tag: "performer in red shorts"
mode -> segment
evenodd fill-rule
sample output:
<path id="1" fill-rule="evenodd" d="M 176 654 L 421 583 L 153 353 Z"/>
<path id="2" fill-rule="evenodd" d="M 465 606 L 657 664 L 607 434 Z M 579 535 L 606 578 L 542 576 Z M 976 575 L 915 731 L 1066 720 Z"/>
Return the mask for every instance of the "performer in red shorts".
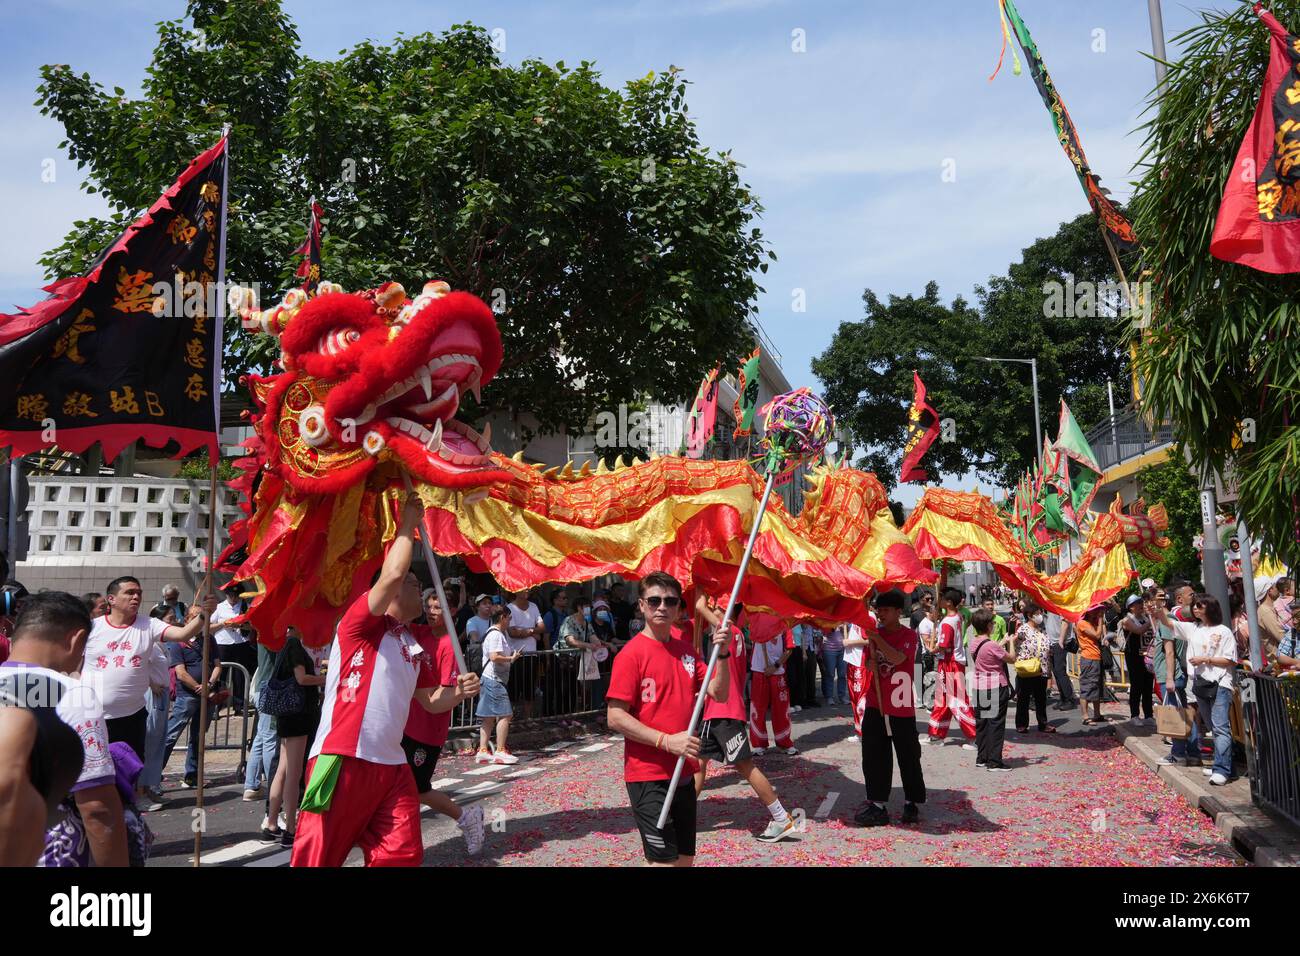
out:
<path id="1" fill-rule="evenodd" d="M 307 785 L 291 860 L 293 866 L 341 866 L 353 846 L 361 846 L 367 866 L 417 866 L 423 858 L 418 790 L 401 743 L 412 698 L 433 714 L 453 708 L 457 700 L 478 694 L 478 676 L 471 673 L 457 676 L 458 694 L 440 693 L 439 681 L 418 659 L 424 651 L 409 626 L 422 612 L 420 582 L 410 571 L 414 534 L 424 511 L 418 498 L 412 494 L 405 502 L 397 535 L 370 590 L 360 596 L 342 616 L 330 654 L 321 722 L 310 755 Z"/>

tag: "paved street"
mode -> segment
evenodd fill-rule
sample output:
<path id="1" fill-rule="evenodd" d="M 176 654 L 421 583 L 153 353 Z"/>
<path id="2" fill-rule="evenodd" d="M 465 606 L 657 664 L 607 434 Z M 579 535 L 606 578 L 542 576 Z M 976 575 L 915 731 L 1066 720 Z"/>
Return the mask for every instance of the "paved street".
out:
<path id="1" fill-rule="evenodd" d="M 929 795 L 920 824 L 864 830 L 853 825 L 851 817 L 864 798 L 858 744 L 845 707 L 807 711 L 793 717 L 798 757 L 771 751 L 759 760 L 788 810 L 801 812 L 807 826 L 799 838 L 770 846 L 753 839 L 768 817 L 750 790 L 730 771 L 713 768 L 699 810 L 698 865 L 1197 865 L 1236 866 L 1242 862 L 1211 823 L 1124 749 L 1109 728 L 1082 728 L 1077 711 L 1051 712 L 1056 735 L 1008 733 L 1006 758 L 1013 772 L 994 775 L 974 768 L 975 752 L 962 750 L 953 736 L 945 747 L 923 747 L 923 763 Z M 517 767 L 475 767 L 470 756 L 442 756 L 434 782 L 461 802 L 482 801 L 489 829 L 481 857 L 466 859 L 459 831 L 450 820 L 425 812 L 425 865 L 633 865 L 643 859 L 621 779 L 621 740 L 599 735 L 523 754 Z M 242 786 L 231 783 L 210 791 L 204 863 L 231 866 L 285 866 L 289 852 L 255 842 L 263 804 L 242 802 Z M 168 809 L 148 816 L 157 836 L 152 865 L 189 865 L 192 853 L 192 791 L 169 792 Z M 1107 713 L 1127 717 L 1127 704 L 1109 704 Z M 902 806 L 898 788 L 889 807 L 896 818 Z M 359 866 L 360 854 L 355 851 L 348 863 Z"/>

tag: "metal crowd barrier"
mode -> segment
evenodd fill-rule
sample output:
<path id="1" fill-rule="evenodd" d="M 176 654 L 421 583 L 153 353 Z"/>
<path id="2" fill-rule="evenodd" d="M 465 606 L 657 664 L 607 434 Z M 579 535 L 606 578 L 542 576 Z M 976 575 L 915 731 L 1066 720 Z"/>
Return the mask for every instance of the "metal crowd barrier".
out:
<path id="1" fill-rule="evenodd" d="M 1240 673 L 1237 680 L 1243 702 L 1247 760 L 1252 799 L 1255 804 L 1278 812 L 1295 824 L 1300 825 L 1300 677 L 1277 677 L 1265 674 Z"/>
<path id="2" fill-rule="evenodd" d="M 512 664 L 508 686 L 515 719 L 528 718 L 566 718 L 590 715 L 604 711 L 605 695 L 609 680 L 609 668 L 614 652 L 606 661 L 599 680 L 580 680 L 582 650 L 575 648 L 563 650 L 541 650 L 521 658 Z M 477 728 L 481 722 L 475 714 L 476 700 L 459 703 L 453 712 L 451 731 Z M 481 655 L 475 653 L 478 645 L 471 645 L 466 664 L 481 675 L 482 669 Z"/>
<path id="3" fill-rule="evenodd" d="M 211 738 L 205 746 L 206 751 L 239 749 L 240 753 L 238 769 L 238 778 L 243 779 L 245 773 L 249 740 L 249 715 L 254 711 L 249 700 L 252 683 L 251 676 L 245 667 L 234 661 L 221 662 L 222 671 L 220 686 L 233 692 L 230 701 L 215 715 L 210 713 L 208 726 Z M 241 686 L 246 690 L 242 710 L 236 709 L 233 702 L 234 673 L 237 668 L 243 679 Z M 230 737 L 237 717 L 239 722 L 238 741 L 233 744 Z"/>

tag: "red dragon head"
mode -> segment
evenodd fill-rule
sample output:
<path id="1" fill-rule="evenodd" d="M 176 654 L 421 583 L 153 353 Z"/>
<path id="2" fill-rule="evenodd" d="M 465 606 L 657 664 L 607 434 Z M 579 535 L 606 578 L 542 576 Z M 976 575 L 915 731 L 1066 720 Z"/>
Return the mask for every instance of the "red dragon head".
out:
<path id="1" fill-rule="evenodd" d="M 359 482 L 384 459 L 395 458 L 415 479 L 439 486 L 465 488 L 508 478 L 490 456 L 490 430 L 481 435 L 454 417 L 465 392 L 475 393 L 498 372 L 503 354 L 493 313 L 480 299 L 464 292 L 450 292 L 445 282 L 430 282 L 413 302 L 401 286 L 391 282 L 359 294 L 348 294 L 325 282 L 310 301 L 296 289 L 278 306 L 266 312 L 252 311 L 244 302 L 234 301 L 246 324 L 279 336 L 283 374 L 249 381 L 261 409 L 259 419 L 279 426 L 265 435 L 266 463 L 300 493 L 335 493 Z"/>

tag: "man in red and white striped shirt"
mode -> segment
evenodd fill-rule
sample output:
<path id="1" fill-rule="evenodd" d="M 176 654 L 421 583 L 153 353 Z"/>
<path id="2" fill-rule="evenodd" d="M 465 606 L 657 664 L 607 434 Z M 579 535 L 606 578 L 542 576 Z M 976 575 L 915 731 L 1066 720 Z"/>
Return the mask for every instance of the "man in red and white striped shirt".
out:
<path id="1" fill-rule="evenodd" d="M 409 626 L 422 612 L 420 580 L 410 571 L 414 534 L 424 511 L 418 498 L 412 494 L 405 503 L 398 531 L 374 585 L 348 608 L 340 622 L 330 654 L 322 713 L 308 769 L 308 784 L 293 849 L 292 866 L 341 866 L 354 845 L 361 846 L 367 866 L 419 865 L 423 858 L 418 790 L 401 743 L 413 698 L 432 714 L 450 710 L 461 699 L 478 694 L 478 676 L 472 673 L 458 676 L 459 694 L 443 695 L 433 670 L 420 667 L 419 655 L 426 653 Z"/>

